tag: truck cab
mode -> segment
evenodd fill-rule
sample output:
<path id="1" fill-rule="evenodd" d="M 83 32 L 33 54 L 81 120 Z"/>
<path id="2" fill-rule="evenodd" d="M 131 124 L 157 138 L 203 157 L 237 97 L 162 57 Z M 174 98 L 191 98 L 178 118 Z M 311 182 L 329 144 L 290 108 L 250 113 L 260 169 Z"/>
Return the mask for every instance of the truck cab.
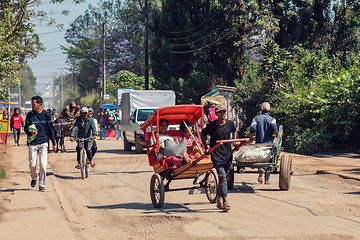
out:
<path id="1" fill-rule="evenodd" d="M 135 152 L 140 154 L 145 146 L 144 132 L 140 129 L 140 124 L 144 122 L 156 111 L 157 107 L 143 107 L 145 108 L 140 108 L 136 109 L 131 117 L 128 125 L 124 125 L 123 124 L 122 129 L 124 140 L 124 150 L 126 151 L 130 151 L 132 146 L 135 146 Z"/>

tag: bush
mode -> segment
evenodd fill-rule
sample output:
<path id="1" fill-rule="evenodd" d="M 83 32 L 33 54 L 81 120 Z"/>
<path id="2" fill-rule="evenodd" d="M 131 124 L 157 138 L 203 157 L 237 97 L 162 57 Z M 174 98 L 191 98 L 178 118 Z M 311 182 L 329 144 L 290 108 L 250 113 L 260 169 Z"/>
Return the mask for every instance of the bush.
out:
<path id="1" fill-rule="evenodd" d="M 311 154 L 317 152 L 329 152 L 333 149 L 332 136 L 329 134 L 323 134 L 316 131 L 314 131 L 310 129 L 306 129 L 304 132 L 300 133 L 294 132 L 294 134 L 288 137 L 287 138 L 287 143 L 286 145 L 289 150 L 292 150 L 302 154 Z"/>

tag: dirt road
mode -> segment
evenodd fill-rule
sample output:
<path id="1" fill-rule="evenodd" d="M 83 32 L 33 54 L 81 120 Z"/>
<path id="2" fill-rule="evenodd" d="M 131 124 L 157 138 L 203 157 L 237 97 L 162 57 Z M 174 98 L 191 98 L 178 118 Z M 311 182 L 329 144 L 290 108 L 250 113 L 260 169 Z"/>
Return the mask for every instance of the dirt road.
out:
<path id="1" fill-rule="evenodd" d="M 150 181 L 153 171 L 148 164 L 146 154 L 137 154 L 123 151 L 122 141 L 114 139 L 98 140 L 99 149 L 96 158 L 96 167 L 90 171 L 90 178 L 81 181 L 79 170 L 74 168 L 76 161 L 75 144 L 66 141 L 67 153 L 49 154 L 49 177 L 54 188 L 44 193 L 32 191 L 36 194 L 50 194 L 51 190 L 58 196 L 59 208 L 65 214 L 56 216 L 65 219 L 72 234 L 69 238 L 78 239 L 277 239 L 360 239 L 360 180 L 347 179 L 331 174 L 316 174 L 320 169 L 347 174 L 359 177 L 360 158 L 356 155 L 320 156 L 313 157 L 293 155 L 293 174 L 290 191 L 279 191 L 277 174 L 270 177 L 271 185 L 263 185 L 257 182 L 257 174 L 235 174 L 234 189 L 230 191 L 228 199 L 232 209 L 227 213 L 218 210 L 214 204 L 209 203 L 203 190 L 191 190 L 165 193 L 165 205 L 160 209 L 155 209 L 151 203 L 149 191 Z M 13 188 L 13 182 L 11 178 L 1 182 L 0 193 L 7 198 Z M 19 159 L 21 153 L 26 162 L 26 146 L 12 148 L 12 155 Z M 171 187 L 192 187 L 192 180 L 179 180 L 172 182 Z M 0 226 L 7 223 L 7 212 L 4 213 Z M 12 176 L 17 176 L 10 165 L 9 168 Z M 31 188 L 27 182 L 19 188 Z M 28 232 L 29 240 L 37 233 Z M 19 218 L 18 223 L 23 224 L 23 220 Z M 5 211 L 8 203 L 4 203 Z M 24 172 L 28 171 L 25 164 Z"/>

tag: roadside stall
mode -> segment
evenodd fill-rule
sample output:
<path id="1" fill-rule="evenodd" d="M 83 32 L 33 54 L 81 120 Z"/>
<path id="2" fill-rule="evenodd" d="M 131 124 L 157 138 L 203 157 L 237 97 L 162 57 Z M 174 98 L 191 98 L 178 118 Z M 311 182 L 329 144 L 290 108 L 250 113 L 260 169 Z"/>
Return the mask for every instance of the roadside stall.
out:
<path id="1" fill-rule="evenodd" d="M 120 137 L 120 129 L 119 125 L 121 120 L 121 111 L 119 106 L 110 104 L 104 104 L 100 106 L 99 117 L 100 128 L 101 130 L 100 139 L 105 139 L 106 137 L 111 138 L 115 138 L 118 140 Z"/>

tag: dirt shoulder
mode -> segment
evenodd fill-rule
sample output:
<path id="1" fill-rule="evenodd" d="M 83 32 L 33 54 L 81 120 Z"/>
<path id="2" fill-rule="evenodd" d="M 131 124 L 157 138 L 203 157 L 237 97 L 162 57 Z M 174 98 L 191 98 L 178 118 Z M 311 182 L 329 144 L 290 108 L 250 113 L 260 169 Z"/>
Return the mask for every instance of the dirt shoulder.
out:
<path id="1" fill-rule="evenodd" d="M 5 185 L 7 184 L 10 177 L 9 171 L 12 167 L 12 160 L 11 162 L 12 156 L 12 151 L 11 147 L 8 146 L 7 151 L 6 153 L 1 151 L 0 154 L 0 168 L 1 168 L 5 171 L 6 175 L 6 178 L 4 179 L 0 179 L 1 187 L 0 185 L 0 190 L 3 189 L 7 188 L 6 187 Z M 3 214 L 7 211 L 6 210 L 4 206 L 8 201 L 5 199 L 3 195 L 0 195 L 0 222 L 3 218 Z"/>

